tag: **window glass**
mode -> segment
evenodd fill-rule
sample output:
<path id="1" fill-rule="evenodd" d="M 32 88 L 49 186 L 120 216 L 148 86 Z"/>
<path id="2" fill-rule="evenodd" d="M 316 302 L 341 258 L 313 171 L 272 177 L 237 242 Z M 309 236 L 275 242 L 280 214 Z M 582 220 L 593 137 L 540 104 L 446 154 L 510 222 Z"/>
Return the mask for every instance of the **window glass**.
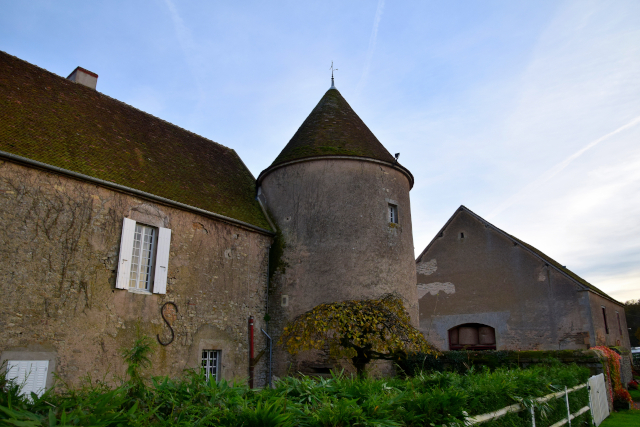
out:
<path id="1" fill-rule="evenodd" d="M 216 382 L 218 379 L 220 357 L 220 350 L 203 350 L 202 355 L 202 367 L 204 370 L 207 381 L 212 377 Z"/>
<path id="2" fill-rule="evenodd" d="M 134 236 L 129 287 L 142 290 L 149 290 L 152 280 L 153 262 L 156 240 L 156 229 L 151 227 L 140 224 L 136 224 Z"/>
<path id="3" fill-rule="evenodd" d="M 389 213 L 389 222 L 392 223 L 398 223 L 398 219 L 397 206 L 395 205 L 390 204 L 388 205 Z"/>

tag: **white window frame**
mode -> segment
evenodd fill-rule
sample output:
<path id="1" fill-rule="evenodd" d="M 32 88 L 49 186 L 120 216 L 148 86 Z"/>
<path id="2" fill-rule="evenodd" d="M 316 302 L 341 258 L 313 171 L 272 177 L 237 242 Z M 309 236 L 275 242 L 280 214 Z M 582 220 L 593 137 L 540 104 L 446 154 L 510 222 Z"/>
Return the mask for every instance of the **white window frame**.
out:
<path id="1" fill-rule="evenodd" d="M 49 364 L 49 360 L 7 360 L 6 375 L 6 380 L 14 380 L 17 385 L 21 387 L 20 395 L 26 395 L 30 400 L 32 391 L 40 398 L 46 389 Z"/>
<path id="2" fill-rule="evenodd" d="M 150 294 L 153 290 L 153 293 L 162 294 L 166 294 L 166 287 L 171 235 L 171 230 L 163 227 L 151 227 L 128 218 L 124 218 L 121 238 L 121 242 L 116 283 L 116 289 L 125 289 L 131 292 Z M 142 230 L 152 228 L 156 230 L 154 241 L 151 250 L 151 264 L 149 268 L 149 278 L 148 283 L 145 289 L 141 289 L 137 287 L 130 287 L 136 232 L 136 226 L 142 226 Z"/>
<path id="3" fill-rule="evenodd" d="M 398 224 L 398 209 L 397 205 L 390 203 L 388 205 L 388 215 L 389 223 Z"/>
<path id="4" fill-rule="evenodd" d="M 214 376 L 214 380 L 217 381 L 220 379 L 221 363 L 221 359 L 222 351 L 220 350 L 203 349 L 201 353 L 201 366 L 204 371 L 206 379 L 208 382 L 213 373 Z M 212 373 L 212 370 L 216 372 Z"/>

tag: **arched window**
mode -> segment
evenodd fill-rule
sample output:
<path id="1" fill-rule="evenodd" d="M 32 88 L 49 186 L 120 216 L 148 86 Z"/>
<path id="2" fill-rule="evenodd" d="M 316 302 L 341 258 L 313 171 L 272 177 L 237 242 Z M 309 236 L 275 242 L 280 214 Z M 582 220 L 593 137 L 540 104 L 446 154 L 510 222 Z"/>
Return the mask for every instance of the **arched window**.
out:
<path id="1" fill-rule="evenodd" d="M 457 326 L 449 330 L 449 350 L 461 350 L 465 349 L 472 350 L 496 350 L 495 328 L 482 324 L 470 323 Z"/>

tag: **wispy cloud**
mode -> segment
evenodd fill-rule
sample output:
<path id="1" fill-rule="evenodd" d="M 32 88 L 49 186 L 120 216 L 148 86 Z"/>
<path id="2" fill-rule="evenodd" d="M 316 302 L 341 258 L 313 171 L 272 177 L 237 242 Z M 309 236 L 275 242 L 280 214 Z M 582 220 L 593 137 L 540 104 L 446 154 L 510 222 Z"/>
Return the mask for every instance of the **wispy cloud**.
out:
<path id="1" fill-rule="evenodd" d="M 186 61 L 193 76 L 200 96 L 200 103 L 204 98 L 204 92 L 202 82 L 203 80 L 198 72 L 199 68 L 197 62 L 197 46 L 193 38 L 189 29 L 185 24 L 175 5 L 172 0 L 164 0 L 167 7 L 170 13 L 174 26 L 179 45 L 185 57 Z"/>
<path id="2" fill-rule="evenodd" d="M 510 197 L 494 209 L 486 218 L 491 219 L 510 207 L 519 200 L 532 191 L 546 183 L 566 168 L 570 164 L 586 152 L 599 144 L 617 134 L 637 125 L 640 121 L 640 115 L 628 123 L 605 135 L 588 144 L 565 159 L 544 173 L 538 178 Z"/>
<path id="3" fill-rule="evenodd" d="M 374 22 L 371 34 L 362 75 L 356 87 L 356 93 L 360 93 L 361 90 L 364 86 L 368 77 L 369 72 L 372 60 L 376 45 L 377 39 L 378 30 L 382 15 L 384 7 L 385 0 L 379 0 L 378 3 L 375 16 L 374 18 Z"/>

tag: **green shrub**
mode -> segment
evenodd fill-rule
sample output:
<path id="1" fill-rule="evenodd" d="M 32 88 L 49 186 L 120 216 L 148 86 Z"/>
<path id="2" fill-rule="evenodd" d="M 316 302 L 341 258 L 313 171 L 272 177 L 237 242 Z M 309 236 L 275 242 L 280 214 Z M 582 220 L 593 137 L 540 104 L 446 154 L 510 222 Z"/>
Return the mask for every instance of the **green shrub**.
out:
<path id="1" fill-rule="evenodd" d="M 589 372 L 575 365 L 563 365 L 556 363 L 528 368 L 469 368 L 463 372 L 416 372 L 415 377 L 386 379 L 354 378 L 339 374 L 327 379 L 299 378 L 285 378 L 276 382 L 274 389 L 250 390 L 243 384 L 207 381 L 202 373 L 190 371 L 177 380 L 161 377 L 144 380 L 143 370 L 144 343 L 137 342 L 135 351 L 124 354 L 138 367 L 138 372 L 129 372 L 128 380 L 113 388 L 107 387 L 105 383 L 88 378 L 78 388 L 67 387 L 56 393 L 50 390 L 39 398 L 34 395 L 32 401 L 19 394 L 19 386 L 7 381 L 0 373 L 0 384 L 6 392 L 0 394 L 0 425 L 43 426 L 66 425 L 123 426 L 299 426 L 317 427 L 338 426 L 398 426 L 463 425 L 466 415 L 480 415 L 519 402 L 528 407 L 535 406 L 537 425 L 549 425 L 567 416 L 563 398 L 554 399 L 545 404 L 534 403 L 532 399 L 586 382 Z M 526 410 L 488 422 L 482 426 L 530 426 L 530 412 Z M 572 413 L 588 404 L 586 388 L 569 394 Z M 585 414 L 571 424 L 576 426 L 589 417 Z"/>

